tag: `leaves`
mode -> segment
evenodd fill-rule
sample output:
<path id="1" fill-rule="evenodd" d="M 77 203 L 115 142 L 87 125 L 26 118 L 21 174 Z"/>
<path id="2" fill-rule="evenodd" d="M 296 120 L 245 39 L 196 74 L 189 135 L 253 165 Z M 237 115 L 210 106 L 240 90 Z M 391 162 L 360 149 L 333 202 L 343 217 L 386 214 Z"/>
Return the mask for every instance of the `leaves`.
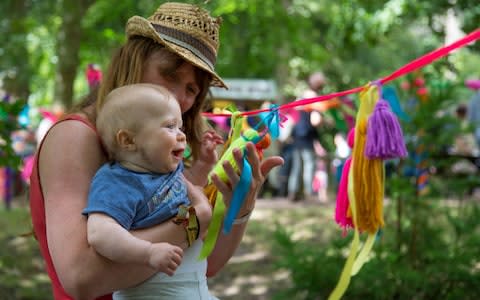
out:
<path id="1" fill-rule="evenodd" d="M 11 102 L 6 98 L 0 101 L 0 122 L 2 125 L 0 128 L 0 167 L 7 166 L 16 169 L 18 169 L 21 163 L 21 159 L 14 151 L 12 147 L 12 143 L 11 136 L 12 132 L 20 128 L 17 118 L 21 111 L 25 105 L 25 101 L 19 100 Z"/>
<path id="2" fill-rule="evenodd" d="M 361 85 L 385 75 L 411 60 L 442 44 L 444 27 L 442 21 L 448 10 L 452 10 L 460 16 L 459 21 L 466 32 L 477 28 L 480 20 L 480 9 L 475 0 L 448 1 L 408 0 L 370 1 L 362 0 L 227 0 L 205 1 L 198 0 L 184 2 L 195 3 L 211 11 L 213 16 L 221 16 L 223 20 L 217 72 L 227 78 L 271 78 L 276 80 L 282 94 L 279 103 L 297 95 L 307 74 L 321 69 L 329 78 L 325 93 L 343 90 Z M 105 0 L 85 0 L 81 1 L 65 0 L 6 0 L 0 2 L 0 34 L 6 39 L 0 46 L 0 77 L 7 92 L 28 100 L 32 107 L 50 105 L 54 102 L 62 102 L 67 108 L 88 92 L 84 71 L 89 63 L 97 63 L 105 70 L 115 49 L 123 43 L 125 38 L 124 27 L 128 18 L 134 15 L 148 16 L 157 8 L 158 3 L 146 0 L 128 0 L 117 2 Z M 462 65 L 478 75 L 478 60 L 473 60 L 466 54 L 467 60 L 475 62 Z M 462 64 L 453 68 L 455 73 L 459 73 Z M 477 43 L 469 47 L 474 50 L 480 48 Z"/>

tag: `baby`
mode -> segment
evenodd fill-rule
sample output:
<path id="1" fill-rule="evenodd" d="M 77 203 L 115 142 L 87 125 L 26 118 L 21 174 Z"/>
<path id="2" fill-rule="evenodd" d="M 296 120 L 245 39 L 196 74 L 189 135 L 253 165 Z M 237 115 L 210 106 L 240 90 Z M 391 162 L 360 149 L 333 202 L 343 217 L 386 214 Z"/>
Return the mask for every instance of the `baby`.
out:
<path id="1" fill-rule="evenodd" d="M 172 277 L 182 260 L 183 249 L 169 243 L 153 243 L 136 237 L 128 231 L 152 226 L 169 220 L 176 216 L 177 223 L 185 226 L 189 247 L 198 237 L 199 225 L 194 211 L 207 210 L 211 212 L 211 208 L 202 192 L 186 180 L 183 175 L 183 155 L 187 146 L 186 137 L 182 130 L 182 114 L 178 103 L 171 93 L 160 86 L 149 84 L 134 84 L 115 89 L 107 97 L 97 117 L 97 129 L 111 160 L 102 166 L 97 172 L 92 182 L 87 206 L 83 212 L 88 218 L 88 242 L 100 254 L 112 260 L 120 262 L 145 264 Z M 199 224 L 205 227 L 209 224 Z"/>

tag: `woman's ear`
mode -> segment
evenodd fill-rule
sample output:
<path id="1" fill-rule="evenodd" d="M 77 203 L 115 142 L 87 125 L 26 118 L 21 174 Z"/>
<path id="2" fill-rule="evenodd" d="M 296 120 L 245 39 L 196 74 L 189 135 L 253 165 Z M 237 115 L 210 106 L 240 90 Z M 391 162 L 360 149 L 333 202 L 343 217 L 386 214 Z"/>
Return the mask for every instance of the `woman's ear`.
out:
<path id="1" fill-rule="evenodd" d="M 135 151 L 136 149 L 136 145 L 134 141 L 134 136 L 133 132 L 130 131 L 125 129 L 121 129 L 117 132 L 116 137 L 117 143 L 120 149 L 128 151 Z"/>

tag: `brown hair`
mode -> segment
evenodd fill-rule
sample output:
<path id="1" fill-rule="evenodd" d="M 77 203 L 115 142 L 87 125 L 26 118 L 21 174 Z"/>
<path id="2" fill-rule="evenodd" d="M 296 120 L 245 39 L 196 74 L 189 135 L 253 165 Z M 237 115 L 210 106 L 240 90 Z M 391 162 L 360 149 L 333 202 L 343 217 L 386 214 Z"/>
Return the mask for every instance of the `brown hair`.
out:
<path id="1" fill-rule="evenodd" d="M 132 36 L 127 41 L 115 54 L 112 59 L 106 75 L 102 81 L 98 90 L 92 91 L 77 108 L 86 113 L 84 109 L 96 101 L 96 108 L 94 114 L 87 114 L 90 120 L 95 123 L 96 117 L 96 113 L 102 106 L 108 93 L 116 88 L 130 84 L 141 83 L 146 63 L 151 55 L 155 52 L 159 52 L 164 58 L 164 63 L 160 72 L 166 76 L 173 73 L 186 62 L 183 59 L 160 44 L 157 43 L 151 39 L 140 36 Z M 207 125 L 201 114 L 204 108 L 210 84 L 212 80 L 212 75 L 198 68 L 195 68 L 195 77 L 200 88 L 200 92 L 191 108 L 183 114 L 184 126 L 184 131 L 187 137 L 187 141 L 192 149 L 193 159 L 197 158 L 200 150 L 201 142 L 202 137 Z"/>

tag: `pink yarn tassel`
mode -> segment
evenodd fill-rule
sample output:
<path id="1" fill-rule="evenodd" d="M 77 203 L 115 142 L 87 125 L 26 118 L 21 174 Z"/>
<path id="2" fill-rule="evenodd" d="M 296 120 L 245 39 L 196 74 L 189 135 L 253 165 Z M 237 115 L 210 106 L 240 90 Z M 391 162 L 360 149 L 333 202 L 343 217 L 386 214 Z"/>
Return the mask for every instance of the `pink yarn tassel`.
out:
<path id="1" fill-rule="evenodd" d="M 382 160 L 400 157 L 406 157 L 407 153 L 403 137 L 403 133 L 397 118 L 391 110 L 387 101 L 380 99 L 376 105 L 374 111 L 368 120 L 367 135 L 365 150 L 365 155 L 371 159 L 382 159 Z"/>
<path id="2" fill-rule="evenodd" d="M 351 218 L 352 217 L 348 217 L 349 202 L 348 193 L 348 175 L 350 170 L 351 162 L 351 157 L 346 160 L 346 161 L 342 170 L 342 175 L 339 184 L 337 195 L 335 214 L 335 220 L 344 230 L 343 234 L 346 235 L 346 230 L 349 228 L 353 228 L 353 222 Z M 355 132 L 354 126 L 349 132 L 347 138 L 347 142 L 350 148 L 353 148 Z"/>
<path id="3" fill-rule="evenodd" d="M 344 230 L 344 234 L 346 233 L 346 229 L 353 228 L 353 223 L 351 217 L 348 217 L 349 200 L 348 195 L 348 174 L 350 169 L 351 163 L 351 158 L 348 158 L 345 163 L 342 172 L 341 180 L 340 180 L 337 194 L 335 216 L 335 220 Z"/>
<path id="4" fill-rule="evenodd" d="M 353 149 L 355 136 L 355 126 L 352 128 L 351 128 L 348 134 L 347 139 L 347 143 L 351 149 Z"/>

